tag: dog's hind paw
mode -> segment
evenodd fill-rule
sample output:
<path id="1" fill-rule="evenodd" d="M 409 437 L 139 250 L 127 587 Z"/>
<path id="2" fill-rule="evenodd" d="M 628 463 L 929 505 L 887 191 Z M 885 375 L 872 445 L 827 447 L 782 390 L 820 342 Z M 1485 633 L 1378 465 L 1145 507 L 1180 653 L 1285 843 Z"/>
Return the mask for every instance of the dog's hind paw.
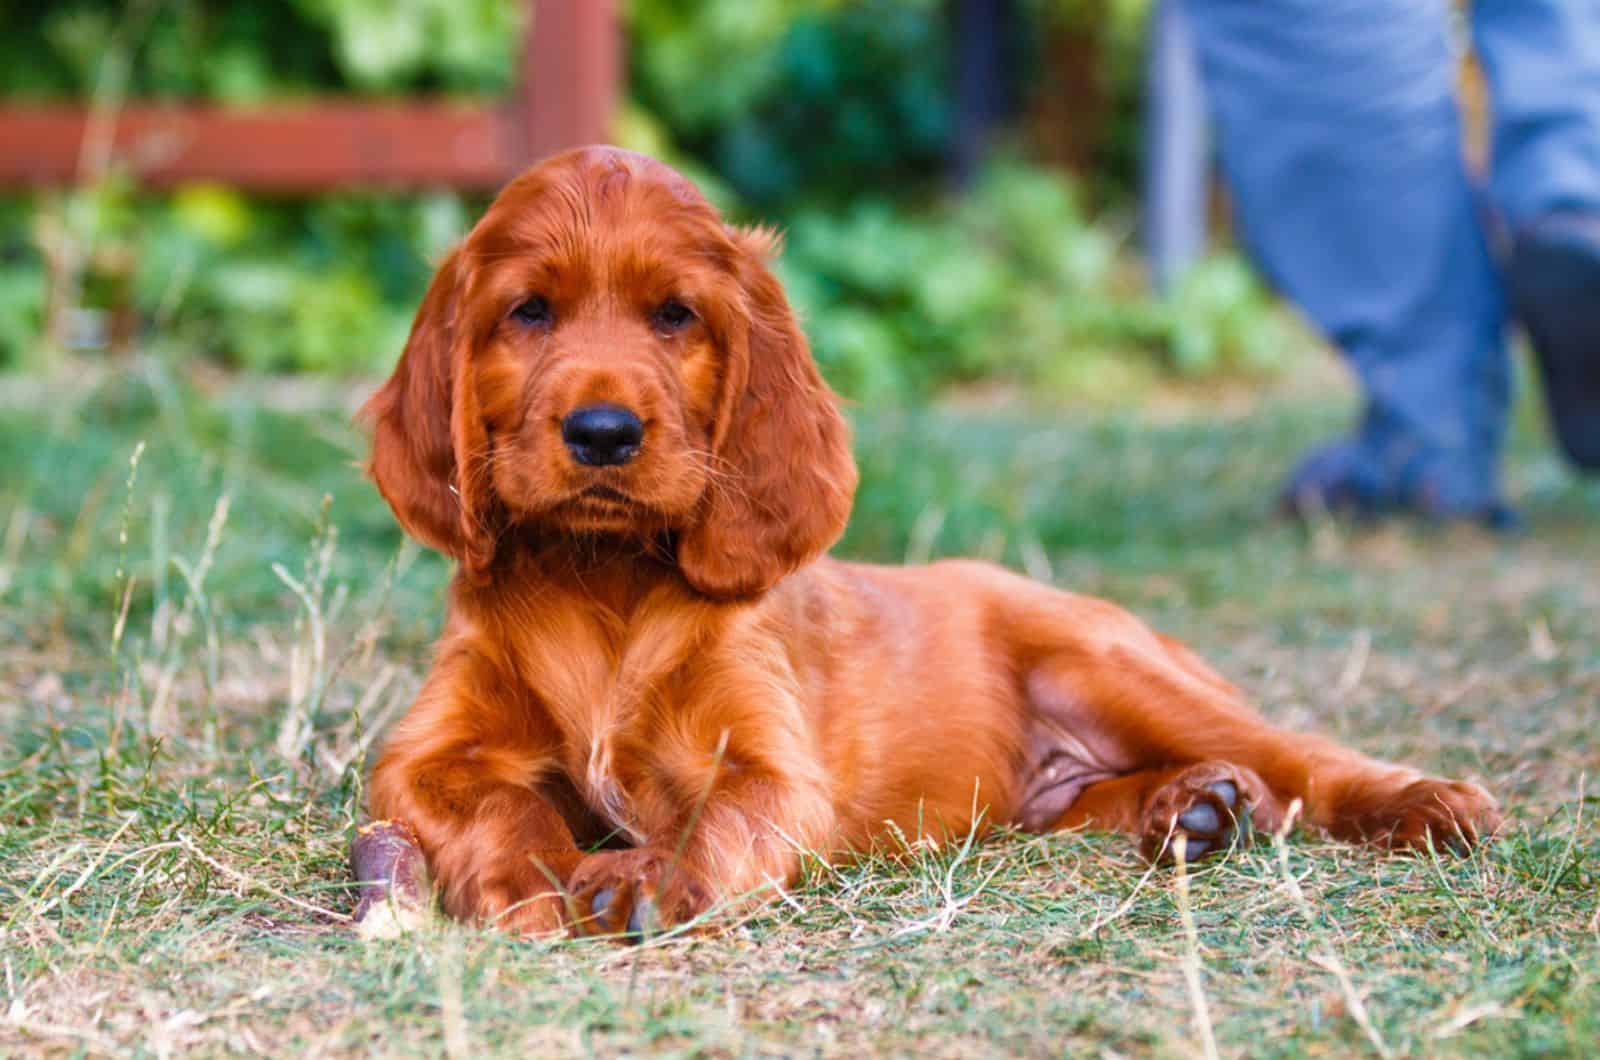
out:
<path id="1" fill-rule="evenodd" d="M 1275 831 L 1282 823 L 1282 810 L 1258 775 L 1246 768 L 1220 761 L 1202 763 L 1186 768 L 1156 790 L 1146 799 L 1140 830 L 1142 853 L 1152 861 L 1176 861 L 1177 840 L 1182 836 L 1184 861 L 1192 862 L 1250 840 L 1254 830 Z"/>

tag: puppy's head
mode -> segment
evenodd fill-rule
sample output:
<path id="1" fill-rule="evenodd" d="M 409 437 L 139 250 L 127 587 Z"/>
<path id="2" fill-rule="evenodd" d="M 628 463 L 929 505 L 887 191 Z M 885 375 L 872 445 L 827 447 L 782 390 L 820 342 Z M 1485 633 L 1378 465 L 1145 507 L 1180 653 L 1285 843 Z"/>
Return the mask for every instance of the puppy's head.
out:
<path id="1" fill-rule="evenodd" d="M 660 162 L 612 148 L 585 148 L 549 159 L 512 182 L 434 276 L 394 374 L 363 410 L 375 426 L 371 473 L 404 527 L 421 541 L 457 557 L 469 579 L 486 578 L 499 549 L 527 534 L 618 536 L 671 545 L 683 576 L 699 591 L 719 598 L 755 595 L 826 550 L 844 529 L 856 481 L 846 429 L 832 393 L 819 376 L 781 287 L 765 264 L 777 241 L 767 230 L 729 228 L 687 180 Z"/>

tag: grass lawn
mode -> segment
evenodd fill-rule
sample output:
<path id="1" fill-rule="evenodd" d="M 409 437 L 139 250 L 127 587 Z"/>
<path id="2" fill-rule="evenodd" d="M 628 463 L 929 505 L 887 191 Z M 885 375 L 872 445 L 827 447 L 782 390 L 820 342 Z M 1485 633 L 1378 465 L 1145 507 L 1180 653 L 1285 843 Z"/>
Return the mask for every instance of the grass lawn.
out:
<path id="1" fill-rule="evenodd" d="M 445 564 L 402 543 L 389 514 L 354 466 L 365 449 L 342 393 L 236 384 L 203 397 L 148 366 L 97 381 L 0 388 L 0 1054 L 247 1053 L 828 1055 L 1198 1055 L 1210 1025 L 1222 1055 L 1596 1055 L 1600 1028 L 1600 486 L 1571 479 L 1530 431 L 1520 437 L 1511 477 L 1531 529 L 1506 541 L 1467 530 L 1294 528 L 1266 517 L 1271 490 L 1299 451 L 1347 418 L 1348 403 L 1305 394 L 1151 414 L 1028 413 L 1011 406 L 856 416 L 864 486 L 843 553 L 886 560 L 977 553 L 1124 603 L 1201 648 L 1284 725 L 1327 731 L 1370 752 L 1485 781 L 1510 811 L 1503 837 L 1468 860 L 1383 857 L 1304 835 L 1256 848 L 1183 876 L 1145 870 L 1128 841 L 1106 836 L 995 836 L 973 845 L 811 873 L 790 898 L 718 937 L 630 948 L 601 943 L 524 943 L 447 925 L 389 942 L 361 942 L 349 928 L 345 856 L 371 739 L 416 688 L 441 611 Z"/>

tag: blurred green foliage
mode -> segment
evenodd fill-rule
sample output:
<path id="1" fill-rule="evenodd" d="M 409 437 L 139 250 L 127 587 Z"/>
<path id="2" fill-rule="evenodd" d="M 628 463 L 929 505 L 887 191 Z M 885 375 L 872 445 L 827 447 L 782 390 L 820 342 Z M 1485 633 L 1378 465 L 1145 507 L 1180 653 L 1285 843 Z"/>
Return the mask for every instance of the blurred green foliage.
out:
<path id="1" fill-rule="evenodd" d="M 221 351 L 231 363 L 254 370 L 372 371 L 388 366 L 402 346 L 413 309 L 437 259 L 471 222 L 461 198 L 448 194 L 413 196 L 330 195 L 301 205 L 261 204 L 222 187 L 203 185 L 183 190 L 145 212 L 150 224 L 142 301 L 175 305 L 163 334 L 179 348 Z"/>
<path id="2" fill-rule="evenodd" d="M 154 347 L 186 355 L 199 351 L 228 367 L 267 372 L 295 371 L 372 372 L 388 367 L 403 344 L 411 315 L 436 261 L 470 224 L 472 208 L 454 193 L 414 196 L 355 194 L 326 196 L 299 203 L 257 199 L 215 184 L 193 184 L 165 196 L 140 195 L 124 180 L 114 178 L 69 193 L 39 197 L 30 218 L 13 202 L 11 232 L 70 231 L 87 245 L 128 248 L 135 262 L 131 295 Z M 37 334 L 43 299 L 42 263 L 14 247 L 10 264 L 0 265 L 0 349 L 26 350 L 30 334 Z M 81 295 L 86 306 L 104 308 L 108 293 L 88 285 Z"/>
<path id="3" fill-rule="evenodd" d="M 946 383 L 1001 379 L 1087 396 L 1115 397 L 1143 386 L 1158 370 L 1193 375 L 1271 371 L 1294 345 L 1286 323 L 1242 261 L 1232 256 L 1215 257 L 1198 266 L 1170 302 L 1150 297 L 1113 221 L 1089 222 L 1074 184 L 1052 171 L 1002 160 L 990 166 L 969 195 L 913 213 L 881 198 L 860 198 L 842 211 L 808 208 L 793 216 L 782 270 L 791 296 L 801 311 L 819 361 L 832 381 L 851 397 L 880 402 L 907 395 L 924 395 Z"/>
<path id="4" fill-rule="evenodd" d="M 108 54 L 118 61 L 130 55 L 124 89 L 138 97 L 204 97 L 230 102 L 250 102 L 340 88 L 376 92 L 428 90 L 466 92 L 503 90 L 510 82 L 522 32 L 524 4 L 502 0 L 279 0 L 270 4 L 236 0 L 20 0 L 0 10 L 0 96 L 31 98 L 81 97 L 103 82 Z"/>
<path id="5" fill-rule="evenodd" d="M 1078 393 L 1123 392 L 1168 369 L 1193 374 L 1272 368 L 1290 345 L 1278 316 L 1248 270 L 1232 258 L 1206 263 L 1167 304 L 1145 295 L 1115 212 L 1091 218 L 1079 182 L 1012 152 L 966 194 L 952 194 L 943 169 L 951 124 L 948 20 L 941 0 L 629 0 L 632 99 L 618 123 L 621 141 L 679 164 L 735 219 L 779 221 L 790 234 L 782 269 L 827 374 L 848 396 L 881 402 L 922 397 L 948 384 L 998 377 Z M 158 196 L 139 193 L 114 172 L 93 187 L 0 201 L 0 366 L 26 365 L 44 316 L 46 251 L 65 240 L 118 251 L 133 264 L 132 296 L 150 345 L 252 371 L 377 372 L 393 361 L 432 266 L 484 204 L 453 193 L 402 196 L 355 193 L 290 202 L 199 184 Z M 504 92 L 512 82 L 524 5 L 506 0 L 296 0 L 268 6 L 222 0 L 63 0 L 6 8 L 0 22 L 0 97 L 204 97 L 239 102 L 316 92 Z M 1129 112 L 1145 0 L 1028 0 L 1023 6 L 1030 29 L 1088 31 L 1105 40 L 1107 91 Z M 92 311 L 123 295 L 93 281 L 93 263 L 78 298 Z M 1023 77 L 1034 77 L 1046 56 L 1030 51 Z"/>
<path id="6" fill-rule="evenodd" d="M 672 0 L 635 0 L 631 6 L 632 41 L 636 44 L 633 90 L 641 105 L 667 124 L 679 148 L 703 158 L 747 201 L 762 207 L 780 206 L 800 196 L 846 198 L 862 187 L 892 185 L 916 173 L 939 173 L 950 125 L 947 24 L 937 0 L 718 0 L 703 4 Z"/>
<path id="7" fill-rule="evenodd" d="M 40 332 L 43 318 L 44 287 L 39 262 L 27 249 L 26 242 L 31 212 L 28 200 L 0 198 L 0 368 L 14 366 L 21 353 L 34 345 Z"/>

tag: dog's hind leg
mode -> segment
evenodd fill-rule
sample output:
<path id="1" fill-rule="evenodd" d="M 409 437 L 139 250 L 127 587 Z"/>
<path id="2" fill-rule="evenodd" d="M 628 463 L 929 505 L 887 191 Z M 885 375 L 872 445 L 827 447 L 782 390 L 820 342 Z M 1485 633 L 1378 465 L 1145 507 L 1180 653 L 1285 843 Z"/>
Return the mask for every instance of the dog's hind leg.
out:
<path id="1" fill-rule="evenodd" d="M 1222 817 L 1248 806 L 1258 828 L 1276 828 L 1291 800 L 1300 799 L 1306 821 L 1340 838 L 1389 846 L 1470 845 L 1500 822 L 1494 800 L 1476 784 L 1425 777 L 1416 770 L 1372 759 L 1324 738 L 1286 731 L 1267 724 L 1232 686 L 1181 645 L 1160 636 L 1112 605 L 1075 598 L 1079 612 L 1071 623 L 1056 623 L 1052 639 L 1039 636 L 1021 671 L 1026 708 L 1026 757 L 1015 821 L 1033 830 L 1093 824 L 1134 834 L 1152 855 L 1162 850 L 1155 837 L 1175 826 L 1213 850 L 1224 839 Z"/>

